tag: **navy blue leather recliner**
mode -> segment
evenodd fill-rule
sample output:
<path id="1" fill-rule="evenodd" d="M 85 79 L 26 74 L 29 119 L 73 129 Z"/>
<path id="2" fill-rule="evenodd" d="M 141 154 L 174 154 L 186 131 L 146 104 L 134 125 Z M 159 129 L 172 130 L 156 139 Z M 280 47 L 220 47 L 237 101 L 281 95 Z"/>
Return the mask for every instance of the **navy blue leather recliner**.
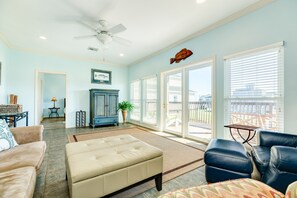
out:
<path id="1" fill-rule="evenodd" d="M 265 183 L 278 190 L 284 193 L 288 185 L 293 182 L 297 180 L 297 135 L 288 134 L 276 132 L 271 131 L 259 130 L 259 146 L 253 146 L 252 156 L 257 168 L 261 174 L 261 180 Z"/>

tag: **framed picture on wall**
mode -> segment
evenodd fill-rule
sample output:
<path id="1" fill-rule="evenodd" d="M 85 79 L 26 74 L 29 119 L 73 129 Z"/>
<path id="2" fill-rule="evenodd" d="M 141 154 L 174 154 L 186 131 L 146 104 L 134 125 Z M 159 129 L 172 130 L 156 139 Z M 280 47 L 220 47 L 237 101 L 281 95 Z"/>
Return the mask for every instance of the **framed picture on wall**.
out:
<path id="1" fill-rule="evenodd" d="M 111 71 L 107 71 L 95 69 L 91 69 L 91 83 L 102 84 L 111 84 L 111 73 L 112 75 Z"/>

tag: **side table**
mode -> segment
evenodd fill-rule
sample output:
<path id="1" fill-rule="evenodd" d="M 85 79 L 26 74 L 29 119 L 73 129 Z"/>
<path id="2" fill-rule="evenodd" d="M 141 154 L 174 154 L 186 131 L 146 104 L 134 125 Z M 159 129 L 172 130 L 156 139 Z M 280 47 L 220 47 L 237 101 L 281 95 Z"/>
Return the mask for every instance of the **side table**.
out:
<path id="1" fill-rule="evenodd" d="M 55 117 L 59 117 L 58 110 L 61 108 L 57 107 L 53 107 L 51 108 L 47 108 L 50 110 L 49 117 L 50 118 L 54 117 L 52 116 L 55 115 L 57 116 Z"/>
<path id="2" fill-rule="evenodd" d="M 231 137 L 235 140 L 233 141 L 237 141 L 233 135 L 232 133 L 232 129 L 235 129 L 236 130 L 238 134 L 241 138 L 243 140 L 242 143 L 243 144 L 247 143 L 248 144 L 251 146 L 253 146 L 248 142 L 253 139 L 256 133 L 256 129 L 260 128 L 259 127 L 253 126 L 244 125 L 236 124 L 232 124 L 228 125 L 223 126 L 229 128 L 229 129 Z M 244 137 L 243 136 L 240 132 L 240 130 L 245 130 L 249 132 L 246 138 Z"/>

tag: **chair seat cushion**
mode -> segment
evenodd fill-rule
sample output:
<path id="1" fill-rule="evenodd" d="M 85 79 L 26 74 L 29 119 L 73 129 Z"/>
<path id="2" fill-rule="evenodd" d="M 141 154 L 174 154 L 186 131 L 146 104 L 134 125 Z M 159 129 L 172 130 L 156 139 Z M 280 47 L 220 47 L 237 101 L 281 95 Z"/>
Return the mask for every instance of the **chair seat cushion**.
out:
<path id="1" fill-rule="evenodd" d="M 209 144 L 205 152 L 204 158 L 205 164 L 223 169 L 240 172 L 243 173 L 251 173 L 253 169 L 251 161 L 244 147 L 241 143 L 229 140 L 221 139 L 212 139 Z"/>
<path id="2" fill-rule="evenodd" d="M 252 155 L 253 158 L 256 166 L 258 170 L 261 174 L 262 175 L 264 174 L 269 164 L 270 160 L 270 147 L 260 146 L 253 146 Z"/>
<path id="3" fill-rule="evenodd" d="M 170 192 L 160 196 L 158 197 L 160 198 L 210 198 L 208 197 L 215 198 L 229 197 L 244 198 L 250 197 L 281 198 L 286 197 L 280 192 L 259 181 L 250 179 L 236 179 L 238 180 L 233 180 L 222 182 L 215 183 L 208 185 L 199 186 L 180 190 L 174 192 Z"/>
<path id="4" fill-rule="evenodd" d="M 16 169 L 0 173 L 0 197 L 27 198 L 33 197 L 34 190 L 35 188 L 36 176 L 36 172 L 34 167 L 24 167 Z"/>

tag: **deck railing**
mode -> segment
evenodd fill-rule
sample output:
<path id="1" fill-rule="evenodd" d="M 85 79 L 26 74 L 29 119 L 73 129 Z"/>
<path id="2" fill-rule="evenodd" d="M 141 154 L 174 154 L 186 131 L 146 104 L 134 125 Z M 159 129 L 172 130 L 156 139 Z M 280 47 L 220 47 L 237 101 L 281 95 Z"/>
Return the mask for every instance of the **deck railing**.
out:
<path id="1" fill-rule="evenodd" d="M 276 103 L 272 101 L 254 101 L 250 102 L 242 101 L 231 101 L 230 106 L 231 120 L 229 124 L 234 123 L 242 124 L 251 125 L 257 126 L 269 129 L 276 129 Z M 188 108 L 189 114 L 189 124 L 194 126 L 197 125 L 205 127 L 211 127 L 212 119 L 212 101 L 199 101 L 197 102 L 189 102 Z M 168 106 L 168 116 L 177 119 L 181 119 L 182 113 L 182 102 L 169 102 Z M 157 107 L 156 105 L 156 101 L 146 101 L 145 107 L 147 112 L 151 113 L 155 116 L 156 111 Z"/>

